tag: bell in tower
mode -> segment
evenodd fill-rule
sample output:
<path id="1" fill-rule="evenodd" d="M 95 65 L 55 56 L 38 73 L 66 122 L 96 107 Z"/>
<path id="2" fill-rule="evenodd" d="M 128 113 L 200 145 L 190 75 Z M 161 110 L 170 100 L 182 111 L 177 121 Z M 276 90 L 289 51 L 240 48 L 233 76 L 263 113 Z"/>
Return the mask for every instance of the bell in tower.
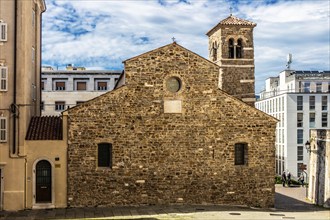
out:
<path id="1" fill-rule="evenodd" d="M 231 95 L 235 96 L 250 105 L 254 107 L 255 97 L 255 84 L 254 70 L 255 72 L 254 59 L 253 28 L 257 25 L 254 23 L 231 15 L 220 22 L 205 34 L 209 37 L 209 59 L 221 67 L 219 75 L 219 88 Z"/>

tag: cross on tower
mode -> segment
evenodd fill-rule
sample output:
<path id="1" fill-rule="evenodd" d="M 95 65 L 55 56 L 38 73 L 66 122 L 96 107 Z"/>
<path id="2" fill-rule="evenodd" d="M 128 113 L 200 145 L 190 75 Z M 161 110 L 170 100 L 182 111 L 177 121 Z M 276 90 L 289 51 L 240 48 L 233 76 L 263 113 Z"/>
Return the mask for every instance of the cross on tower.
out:
<path id="1" fill-rule="evenodd" d="M 172 38 L 173 43 L 177 42 L 176 41 L 175 37 L 172 37 Z"/>
<path id="2" fill-rule="evenodd" d="M 230 12 L 230 15 L 232 15 L 232 12 L 233 8 L 231 7 L 229 8 Z"/>

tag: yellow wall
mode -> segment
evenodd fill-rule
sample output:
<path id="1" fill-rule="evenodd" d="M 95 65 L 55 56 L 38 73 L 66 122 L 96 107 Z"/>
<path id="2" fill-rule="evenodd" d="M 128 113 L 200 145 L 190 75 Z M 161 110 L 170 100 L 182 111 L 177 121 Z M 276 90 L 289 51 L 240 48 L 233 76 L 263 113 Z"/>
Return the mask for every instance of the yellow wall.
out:
<path id="1" fill-rule="evenodd" d="M 67 174 L 67 166 L 66 141 L 60 141 L 40 140 L 38 141 L 27 141 L 27 156 L 27 176 L 26 180 L 27 186 L 27 204 L 26 208 L 48 208 L 48 206 L 46 206 L 35 204 L 34 196 L 35 194 L 34 187 L 35 189 L 35 166 L 38 161 L 42 160 L 46 160 L 51 163 L 52 167 L 52 199 L 53 203 L 49 208 L 55 208 L 66 207 L 66 203 L 67 199 L 66 195 L 67 193 L 67 186 L 66 182 Z M 54 159 L 58 158 L 59 160 Z"/>
<path id="2" fill-rule="evenodd" d="M 27 145 L 27 154 L 26 179 L 26 208 L 60 208 L 67 207 L 67 116 L 63 116 L 63 140 L 42 140 L 26 141 Z M 45 204 L 35 203 L 35 166 L 39 160 L 46 160 L 51 163 L 52 167 L 52 204 Z"/>

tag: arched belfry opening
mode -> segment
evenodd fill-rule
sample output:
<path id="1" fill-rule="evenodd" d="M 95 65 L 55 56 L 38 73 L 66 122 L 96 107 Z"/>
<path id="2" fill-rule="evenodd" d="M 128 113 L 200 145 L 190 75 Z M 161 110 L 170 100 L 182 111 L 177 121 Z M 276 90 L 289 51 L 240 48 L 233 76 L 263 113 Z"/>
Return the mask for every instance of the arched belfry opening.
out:
<path id="1" fill-rule="evenodd" d="M 228 50 L 229 57 L 227 58 L 231 58 L 231 59 L 235 57 L 234 50 L 234 39 L 232 38 L 230 38 L 228 42 L 228 48 L 229 52 Z"/>
<path id="2" fill-rule="evenodd" d="M 243 48 L 242 39 L 238 39 L 237 41 L 236 50 L 236 58 L 243 58 Z"/>

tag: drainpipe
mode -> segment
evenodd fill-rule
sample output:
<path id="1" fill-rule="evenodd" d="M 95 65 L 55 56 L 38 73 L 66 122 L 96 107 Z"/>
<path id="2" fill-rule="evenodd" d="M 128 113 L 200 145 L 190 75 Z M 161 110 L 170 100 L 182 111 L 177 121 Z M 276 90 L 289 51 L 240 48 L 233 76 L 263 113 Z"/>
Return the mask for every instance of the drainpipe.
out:
<path id="1" fill-rule="evenodd" d="M 16 74 L 17 68 L 17 29 L 18 25 L 17 12 L 18 8 L 17 4 L 17 0 L 14 0 L 14 21 L 15 25 L 14 32 L 14 59 L 13 64 L 14 62 L 13 71 L 14 76 L 13 95 L 13 103 L 11 106 L 11 110 L 14 115 L 13 116 L 13 137 L 12 154 L 15 154 L 16 152 L 16 136 L 17 136 L 16 132 L 17 128 L 16 129 L 17 114 L 16 116 L 17 111 L 17 107 L 16 103 L 17 99 L 17 86 L 16 82 L 17 78 L 17 72 Z"/>

